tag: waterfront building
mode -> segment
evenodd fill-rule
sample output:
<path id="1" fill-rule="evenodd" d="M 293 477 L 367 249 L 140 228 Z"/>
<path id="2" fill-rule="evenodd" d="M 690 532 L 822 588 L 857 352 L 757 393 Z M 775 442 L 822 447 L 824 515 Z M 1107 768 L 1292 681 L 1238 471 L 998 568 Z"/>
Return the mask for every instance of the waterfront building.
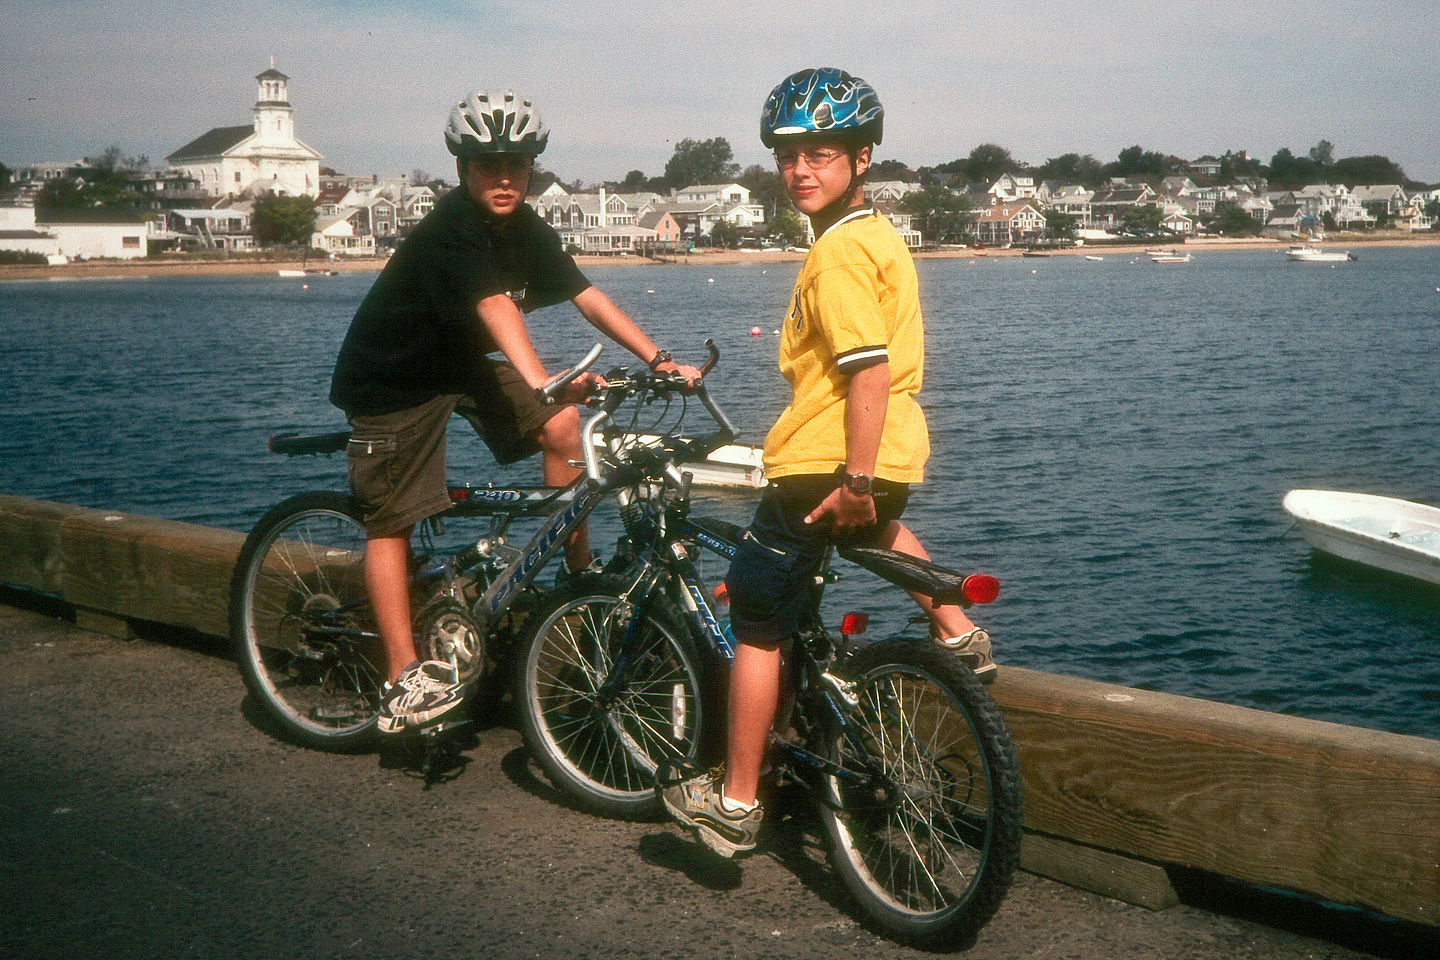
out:
<path id="1" fill-rule="evenodd" d="M 288 77 L 274 68 L 257 75 L 257 96 L 250 125 L 213 128 L 166 157 L 172 169 L 195 178 L 203 195 L 215 197 L 269 194 L 317 197 L 320 187 L 319 165 L 323 155 L 296 138 L 293 109 L 288 99 Z"/>

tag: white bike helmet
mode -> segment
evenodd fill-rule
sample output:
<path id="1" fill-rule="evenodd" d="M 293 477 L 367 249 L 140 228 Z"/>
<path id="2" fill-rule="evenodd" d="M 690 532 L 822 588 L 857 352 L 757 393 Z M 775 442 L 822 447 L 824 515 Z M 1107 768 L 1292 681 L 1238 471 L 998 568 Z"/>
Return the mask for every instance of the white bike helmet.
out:
<path id="1" fill-rule="evenodd" d="M 454 107 L 445 129 L 446 145 L 455 157 L 465 158 L 488 153 L 509 153 L 536 156 L 544 151 L 548 138 L 548 130 L 528 99 L 523 99 L 511 91 L 481 91 L 472 93 Z"/>

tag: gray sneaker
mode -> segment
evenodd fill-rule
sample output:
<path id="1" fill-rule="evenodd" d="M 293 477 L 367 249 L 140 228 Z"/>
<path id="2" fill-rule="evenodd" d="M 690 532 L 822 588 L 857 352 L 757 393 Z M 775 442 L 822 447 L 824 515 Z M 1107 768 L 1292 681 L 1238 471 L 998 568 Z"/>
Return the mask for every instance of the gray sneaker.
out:
<path id="1" fill-rule="evenodd" d="M 721 802 L 723 779 L 723 766 L 700 776 L 662 786 L 660 793 L 665 806 L 674 818 L 684 826 L 694 829 L 702 843 L 720 855 L 728 858 L 754 851 L 758 831 L 763 818 L 763 809 L 758 806 L 747 812 L 735 812 L 725 809 Z"/>
<path id="2" fill-rule="evenodd" d="M 945 649 L 953 651 L 962 659 L 980 681 L 987 684 L 993 682 L 998 672 L 992 657 L 992 647 L 988 632 L 978 627 L 968 633 L 949 641 L 943 639 L 932 629 L 931 638 L 938 645 Z"/>
<path id="3" fill-rule="evenodd" d="M 427 661 L 410 663 L 395 681 L 382 686 L 378 725 L 379 732 L 387 734 L 402 733 L 408 728 L 418 730 L 451 718 L 452 712 L 463 703 L 463 688 L 452 665 L 441 661 Z"/>

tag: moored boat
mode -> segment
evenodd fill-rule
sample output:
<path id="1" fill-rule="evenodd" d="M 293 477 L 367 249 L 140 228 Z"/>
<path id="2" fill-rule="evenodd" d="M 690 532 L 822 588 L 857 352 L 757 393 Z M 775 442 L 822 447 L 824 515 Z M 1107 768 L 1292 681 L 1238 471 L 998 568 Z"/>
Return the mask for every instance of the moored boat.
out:
<path id="1" fill-rule="evenodd" d="M 1346 251 L 1328 250 L 1312 245 L 1292 245 L 1286 249 L 1285 254 L 1287 260 L 1294 262 L 1342 262 L 1357 259 L 1354 255 Z"/>
<path id="2" fill-rule="evenodd" d="M 1316 550 L 1351 561 L 1440 585 L 1440 508 L 1405 500 L 1369 494 L 1296 488 L 1285 495 L 1283 507 L 1295 520 L 1306 541 Z"/>
<path id="3" fill-rule="evenodd" d="M 681 468 L 683 472 L 692 474 L 693 483 L 700 486 L 760 489 L 767 485 L 762 456 L 763 451 L 757 447 L 741 444 L 730 444 L 718 448 L 703 461 L 685 463 Z M 653 434 L 626 435 L 625 444 L 654 445 L 661 437 Z"/>
<path id="4" fill-rule="evenodd" d="M 1191 256 L 1189 252 L 1183 252 L 1176 250 L 1147 250 L 1146 255 L 1155 263 L 1190 263 Z"/>

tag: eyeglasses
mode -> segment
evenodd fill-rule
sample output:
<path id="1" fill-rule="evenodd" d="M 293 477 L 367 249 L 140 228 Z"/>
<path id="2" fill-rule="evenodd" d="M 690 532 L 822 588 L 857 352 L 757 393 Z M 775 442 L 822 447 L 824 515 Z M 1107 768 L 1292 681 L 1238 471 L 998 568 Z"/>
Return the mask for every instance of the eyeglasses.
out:
<path id="1" fill-rule="evenodd" d="M 845 154 L 844 151 L 829 149 L 813 149 L 793 149 L 777 150 L 774 155 L 777 165 L 782 169 L 793 169 L 802 158 L 808 168 L 814 170 L 823 169 Z"/>
<path id="2" fill-rule="evenodd" d="M 485 176 L 496 177 L 507 175 L 514 176 L 530 172 L 534 160 L 527 155 L 517 154 L 484 154 L 473 158 L 471 162 L 478 167 L 480 173 Z"/>

